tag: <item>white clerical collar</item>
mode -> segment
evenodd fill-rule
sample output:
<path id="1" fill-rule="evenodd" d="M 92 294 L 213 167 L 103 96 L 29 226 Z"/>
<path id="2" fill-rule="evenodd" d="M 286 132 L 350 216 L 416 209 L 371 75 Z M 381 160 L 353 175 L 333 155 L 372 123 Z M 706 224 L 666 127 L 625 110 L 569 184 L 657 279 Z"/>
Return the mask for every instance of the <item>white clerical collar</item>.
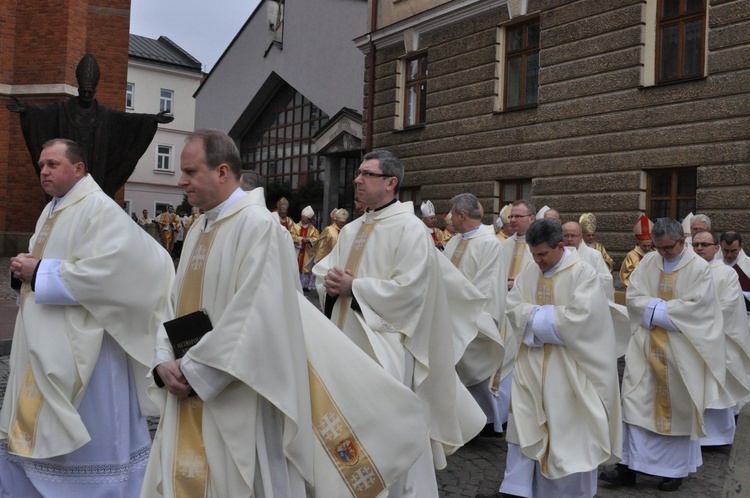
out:
<path id="1" fill-rule="evenodd" d="M 566 258 L 571 254 L 571 250 L 569 247 L 565 247 L 564 252 L 562 256 L 556 265 L 547 271 L 543 272 L 543 276 L 546 278 L 551 278 L 554 274 L 560 267 Z"/>
<path id="2" fill-rule="evenodd" d="M 517 238 L 517 243 L 525 243 L 525 234 L 523 235 L 516 234 Z"/>
<path id="3" fill-rule="evenodd" d="M 209 210 L 204 213 L 206 217 L 206 223 L 215 221 L 226 209 L 242 198 L 246 195 L 245 191 L 238 187 L 225 201 L 213 208 Z"/>
<path id="4" fill-rule="evenodd" d="M 482 228 L 482 227 L 481 223 L 477 228 L 470 231 L 466 232 L 462 234 L 462 239 L 467 239 L 474 235 L 474 234 Z"/>
<path id="5" fill-rule="evenodd" d="M 668 261 L 663 257 L 663 262 L 664 272 L 667 274 L 671 274 L 679 263 L 685 254 L 687 249 L 687 245 L 685 245 L 681 253 L 672 260 Z"/>
<path id="6" fill-rule="evenodd" d="M 76 187 L 85 179 L 87 175 L 85 175 L 75 183 L 75 184 L 66 194 L 61 197 L 54 197 L 52 203 L 52 207 L 50 211 L 50 216 L 53 214 L 57 206 L 65 200 Z"/>
<path id="7" fill-rule="evenodd" d="M 725 261 L 724 259 L 724 263 L 728 266 L 733 267 L 737 264 L 738 260 L 736 257 L 734 261 L 730 263 Z"/>

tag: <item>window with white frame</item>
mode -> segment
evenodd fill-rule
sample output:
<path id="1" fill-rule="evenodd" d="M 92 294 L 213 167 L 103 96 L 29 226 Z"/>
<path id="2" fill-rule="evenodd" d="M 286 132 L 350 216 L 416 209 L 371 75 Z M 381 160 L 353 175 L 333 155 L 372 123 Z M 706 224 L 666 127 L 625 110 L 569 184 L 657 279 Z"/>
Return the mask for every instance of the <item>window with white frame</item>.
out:
<path id="1" fill-rule="evenodd" d="M 169 114 L 173 113 L 173 106 L 174 92 L 171 90 L 161 89 L 160 94 L 160 112 L 165 112 Z"/>
<path id="2" fill-rule="evenodd" d="M 126 108 L 129 109 L 133 109 L 134 107 L 134 84 L 132 83 L 127 83 L 126 88 Z"/>
<path id="3" fill-rule="evenodd" d="M 401 129 L 424 125 L 426 121 L 426 104 L 428 73 L 428 67 L 427 52 L 409 54 L 398 60 L 398 70 L 399 102 L 397 103 L 395 127 Z"/>
<path id="4" fill-rule="evenodd" d="M 156 148 L 156 165 L 155 170 L 159 172 L 172 172 L 172 153 L 173 149 L 171 145 L 165 145 L 159 144 Z"/>

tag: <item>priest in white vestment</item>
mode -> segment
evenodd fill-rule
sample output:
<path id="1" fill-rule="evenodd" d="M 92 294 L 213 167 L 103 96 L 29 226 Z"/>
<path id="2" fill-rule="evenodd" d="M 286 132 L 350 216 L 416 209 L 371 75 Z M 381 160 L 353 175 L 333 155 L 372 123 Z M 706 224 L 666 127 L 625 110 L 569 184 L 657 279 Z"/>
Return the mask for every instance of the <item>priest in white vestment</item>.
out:
<path id="1" fill-rule="evenodd" d="M 506 266 L 502 259 L 501 244 L 495 235 L 493 227 L 481 223 L 483 210 L 478 200 L 473 194 L 463 193 L 451 198 L 451 215 L 457 234 L 448 242 L 443 253 L 461 272 L 488 300 L 481 315 L 489 319 L 488 324 L 469 345 L 457 366 L 458 375 L 487 416 L 486 433 L 503 433 L 502 425 L 506 420 L 501 419 L 498 392 L 492 389 L 492 379 L 502 365 L 504 352 L 500 330 L 503 326 L 505 317 L 505 304 L 507 292 L 507 279 Z"/>
<path id="2" fill-rule="evenodd" d="M 265 206 L 263 188 L 257 188 L 246 194 L 239 187 L 240 156 L 231 138 L 217 131 L 206 130 L 193 133 L 182 152 L 180 185 L 185 188 L 190 202 L 206 210 L 187 237 L 172 296 L 175 317 L 204 309 L 214 327 L 180 359 L 176 360 L 169 340 L 162 328 L 153 361 L 156 383 L 167 387 L 150 390 L 162 412 L 142 493 L 143 498 L 196 496 L 217 498 L 241 496 L 280 497 L 377 496 L 408 470 L 426 446 L 427 429 L 422 422 L 421 401 L 410 391 L 390 377 L 345 338 L 301 294 L 290 233 L 278 225 Z M 357 362 L 357 371 L 348 371 L 349 362 Z"/>
<path id="3" fill-rule="evenodd" d="M 366 155 L 355 180 L 355 197 L 369 208 L 365 214 L 344 227 L 332 252 L 313 268 L 327 315 L 344 333 L 388 372 L 413 390 L 423 401 L 429 413 L 423 423 L 429 426 L 431 443 L 404 479 L 389 488 L 389 497 L 429 498 L 439 496 L 434 469 L 446 466 L 446 456 L 479 433 L 486 421 L 485 415 L 459 380 L 455 367 L 469 342 L 477 335 L 477 321 L 486 299 L 437 251 L 422 222 L 415 217 L 412 202 L 399 203 L 396 196 L 403 177 L 403 164 L 388 151 L 374 151 Z M 465 285 L 446 285 L 440 273 L 451 271 L 463 278 Z"/>
<path id="4" fill-rule="evenodd" d="M 710 231 L 700 231 L 693 234 L 692 245 L 695 253 L 709 263 L 722 310 L 726 349 L 726 378 L 721 398 L 706 409 L 704 415 L 707 436 L 701 439 L 701 446 L 731 445 L 733 441 L 736 427 L 735 420 L 738 404 L 750 395 L 750 336 L 744 298 L 737 273 L 715 257 L 720 249 L 718 236 Z"/>
<path id="5" fill-rule="evenodd" d="M 658 486 L 662 491 L 675 491 L 681 486 L 682 479 L 702 465 L 699 439 L 705 436 L 704 411 L 720 398 L 726 370 L 725 365 L 726 354 L 721 307 L 708 263 L 686 248 L 684 232 L 678 221 L 662 218 L 654 224 L 652 235 L 655 252 L 647 254 L 631 276 L 627 294 L 628 311 L 632 324 L 633 334 L 625 357 L 626 365 L 622 386 L 624 431 L 623 433 L 623 464 L 602 474 L 601 479 L 616 485 L 635 485 L 636 471 L 663 477 Z"/>
<path id="6" fill-rule="evenodd" d="M 563 232 L 564 245 L 576 250 L 583 261 L 592 266 L 598 274 L 600 283 L 607 299 L 614 327 L 617 347 L 617 356 L 619 357 L 625 354 L 631 333 L 629 320 L 626 307 L 615 303 L 613 278 L 600 252 L 586 245 L 583 240 L 582 227 L 576 222 L 567 222 L 562 226 Z"/>
<path id="7" fill-rule="evenodd" d="M 502 256 L 503 262 L 506 266 L 508 291 L 512 290 L 516 276 L 528 265 L 535 264 L 525 240 L 526 232 L 535 219 L 536 213 L 536 208 L 531 202 L 524 200 L 518 200 L 511 204 L 509 219 L 509 226 L 514 233 L 502 242 Z M 518 344 L 506 317 L 501 331 L 501 335 L 504 342 L 505 352 L 502 367 L 493 380 L 492 387 L 498 394 L 498 420 L 503 424 L 507 423 L 511 394 L 511 384 L 513 365 L 518 348 Z"/>
<path id="8" fill-rule="evenodd" d="M 536 264 L 522 269 L 507 299 L 507 315 L 520 346 L 516 359 L 512 383 L 512 403 L 507 432 L 508 452 L 505 474 L 500 493 L 528 497 L 593 497 L 596 493 L 596 473 L 599 465 L 616 462 L 620 458 L 622 425 L 621 420 L 614 331 L 605 296 L 594 269 L 582 261 L 576 250 L 564 247 L 561 225 L 552 219 L 535 221 L 525 235 Z"/>
<path id="9" fill-rule="evenodd" d="M 729 231 L 721 234 L 720 238 L 721 252 L 722 259 L 726 265 L 734 269 L 738 275 L 740 283 L 745 299 L 745 304 L 750 322 L 750 260 L 742 248 L 742 237 L 739 232 Z"/>
<path id="10" fill-rule="evenodd" d="M 119 496 L 134 497 L 139 495 L 151 444 L 145 416 L 156 414 L 156 407 L 148 399 L 145 380 L 158 328 L 161 322 L 174 273 L 169 255 L 154 239 L 136 225 L 113 200 L 106 195 L 86 171 L 84 153 L 79 145 L 68 140 L 53 140 L 45 144 L 39 160 L 41 186 L 52 199 L 42 212 L 30 243 L 30 251 L 12 258 L 10 268 L 16 282 L 21 283 L 8 382 L 0 415 L 0 496 L 25 497 Z"/>

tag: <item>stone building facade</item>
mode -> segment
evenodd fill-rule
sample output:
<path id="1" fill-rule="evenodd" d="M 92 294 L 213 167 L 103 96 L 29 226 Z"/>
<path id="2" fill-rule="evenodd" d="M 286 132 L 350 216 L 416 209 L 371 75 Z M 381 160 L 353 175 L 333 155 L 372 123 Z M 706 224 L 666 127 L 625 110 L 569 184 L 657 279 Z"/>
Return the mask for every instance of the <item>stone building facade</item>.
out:
<path id="1" fill-rule="evenodd" d="M 717 231 L 732 229 L 750 233 L 750 2 L 741 0 L 695 0 L 579 0 L 403 0 L 398 2 L 370 0 L 369 33 L 355 40 L 366 55 L 364 133 L 369 148 L 387 148 L 403 158 L 406 168 L 404 198 L 432 201 L 439 212 L 447 212 L 451 196 L 464 191 L 476 193 L 488 213 L 497 214 L 503 204 L 521 197 L 558 209 L 566 222 L 589 210 L 598 216 L 598 236 L 618 263 L 635 242 L 631 230 L 639 214 L 683 218 L 688 212 L 709 214 Z"/>
<path id="2" fill-rule="evenodd" d="M 32 161 L 23 139 L 18 115 L 10 112 L 5 106 L 15 97 L 31 105 L 50 105 L 77 95 L 76 68 L 83 55 L 90 52 L 96 57 L 101 70 L 101 78 L 97 87 L 96 98 L 100 103 L 115 109 L 124 110 L 123 92 L 126 84 L 130 14 L 130 0 L 35 0 L 31 2 L 21 2 L 14 0 L 0 0 L 0 107 L 0 254 L 13 255 L 26 250 L 37 219 L 47 201 L 32 166 Z M 122 201 L 121 192 L 117 198 Z"/>

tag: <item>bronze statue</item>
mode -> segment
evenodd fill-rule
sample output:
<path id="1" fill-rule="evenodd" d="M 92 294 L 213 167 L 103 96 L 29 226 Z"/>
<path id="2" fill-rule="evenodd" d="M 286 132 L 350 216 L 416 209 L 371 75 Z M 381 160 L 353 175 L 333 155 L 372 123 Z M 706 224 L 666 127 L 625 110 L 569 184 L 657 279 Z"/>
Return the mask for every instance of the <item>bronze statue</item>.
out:
<path id="1" fill-rule="evenodd" d="M 8 110 L 20 114 L 22 130 L 37 176 L 40 172 L 37 160 L 46 141 L 56 138 L 65 138 L 75 141 L 81 145 L 87 154 L 89 172 L 105 193 L 112 197 L 123 186 L 134 170 L 138 161 L 151 143 L 159 123 L 170 123 L 174 118 L 163 113 L 154 114 L 125 113 L 99 104 L 94 97 L 100 74 L 98 63 L 92 54 L 86 54 L 80 61 L 76 71 L 78 86 L 78 96 L 49 106 L 31 106 L 14 98 L 15 102 L 7 105 Z"/>

